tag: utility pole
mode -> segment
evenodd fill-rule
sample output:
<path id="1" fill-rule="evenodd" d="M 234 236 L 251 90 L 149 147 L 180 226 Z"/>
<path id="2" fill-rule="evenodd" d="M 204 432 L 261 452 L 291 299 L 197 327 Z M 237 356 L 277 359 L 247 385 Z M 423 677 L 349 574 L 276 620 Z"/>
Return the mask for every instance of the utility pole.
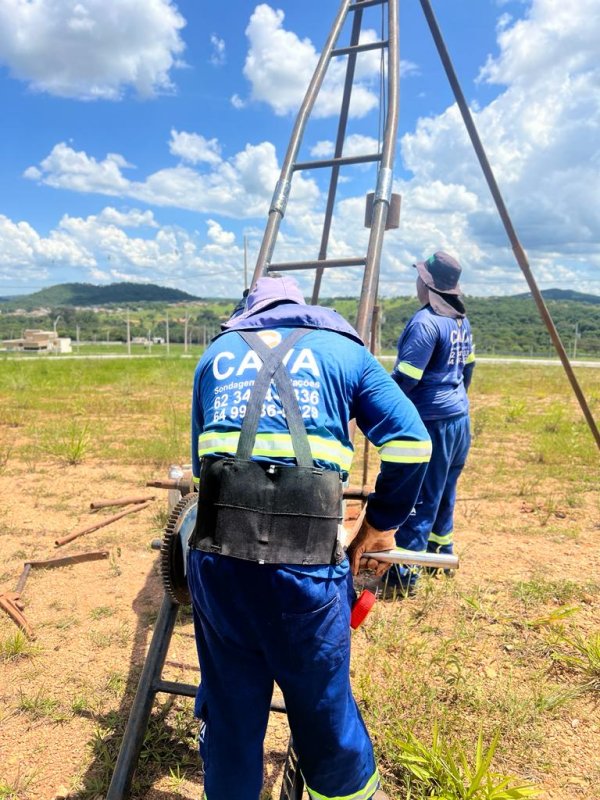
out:
<path id="1" fill-rule="evenodd" d="M 187 353 L 188 349 L 188 328 L 189 316 L 189 312 L 186 311 L 186 313 L 184 323 L 184 353 L 188 354 Z"/>
<path id="2" fill-rule="evenodd" d="M 78 323 L 76 326 L 76 342 L 77 352 L 79 355 L 80 347 L 80 326 Z"/>
<path id="3" fill-rule="evenodd" d="M 167 309 L 166 314 L 166 341 L 167 357 L 170 353 L 170 345 L 169 324 L 169 314 Z"/>
<path id="4" fill-rule="evenodd" d="M 577 343 L 579 336 L 579 327 L 577 322 L 575 325 L 575 334 L 573 344 L 573 353 L 572 358 L 574 359 L 576 358 L 577 350 Z"/>
<path id="5" fill-rule="evenodd" d="M 127 333 L 127 346 L 128 356 L 131 356 L 131 345 L 130 326 L 130 322 L 129 309 L 127 309 L 126 319 Z"/>

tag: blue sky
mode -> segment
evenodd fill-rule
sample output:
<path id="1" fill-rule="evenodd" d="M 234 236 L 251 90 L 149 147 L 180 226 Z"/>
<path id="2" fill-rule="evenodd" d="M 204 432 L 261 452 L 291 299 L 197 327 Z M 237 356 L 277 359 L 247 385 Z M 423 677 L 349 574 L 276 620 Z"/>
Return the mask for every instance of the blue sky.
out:
<path id="1" fill-rule="evenodd" d="M 25 293 L 68 280 L 104 284 L 124 280 L 161 283 L 204 296 L 238 296 L 243 288 L 243 240 L 247 238 L 251 272 L 269 205 L 299 103 L 339 5 L 335 2 L 286 0 L 277 3 L 146 0 L 0 0 L 0 296 Z M 557 0 L 434 0 L 433 4 L 463 88 L 522 243 L 540 285 L 600 293 L 600 63 L 597 55 L 600 27 L 597 0 L 565 4 Z M 462 261 L 464 291 L 473 295 L 508 294 L 526 290 L 453 101 L 418 0 L 400 0 L 401 98 L 395 188 L 402 196 L 401 226 L 386 236 L 382 264 L 381 294 L 412 294 L 414 289 L 412 263 L 441 247 Z M 327 175 L 313 172 L 296 176 L 274 261 L 314 258 L 318 250 Z M 367 233 L 362 227 L 365 193 L 375 186 L 374 167 L 344 169 L 331 239 L 330 256 L 364 255 Z M 379 132 L 378 57 L 372 53 L 360 57 L 346 152 L 373 152 Z M 303 143 L 302 160 L 329 155 L 335 135 L 343 63 L 330 76 Z M 332 296 L 357 294 L 361 271 L 328 270 L 321 293 Z M 380 38 L 381 9 L 365 10 L 364 38 Z M 310 280 L 302 274 L 301 285 L 308 291 Z"/>

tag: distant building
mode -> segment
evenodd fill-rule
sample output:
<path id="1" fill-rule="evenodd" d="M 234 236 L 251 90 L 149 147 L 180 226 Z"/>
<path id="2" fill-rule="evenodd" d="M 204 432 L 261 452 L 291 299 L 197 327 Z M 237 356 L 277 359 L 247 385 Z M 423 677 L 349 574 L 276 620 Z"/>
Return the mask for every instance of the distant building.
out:
<path id="1" fill-rule="evenodd" d="M 23 338 L 17 339 L 3 340 L 2 345 L 3 349 L 11 351 L 36 352 L 61 353 L 68 353 L 72 352 L 70 337 L 59 337 L 57 333 L 53 331 L 45 331 L 37 329 L 29 329 L 25 330 Z"/>

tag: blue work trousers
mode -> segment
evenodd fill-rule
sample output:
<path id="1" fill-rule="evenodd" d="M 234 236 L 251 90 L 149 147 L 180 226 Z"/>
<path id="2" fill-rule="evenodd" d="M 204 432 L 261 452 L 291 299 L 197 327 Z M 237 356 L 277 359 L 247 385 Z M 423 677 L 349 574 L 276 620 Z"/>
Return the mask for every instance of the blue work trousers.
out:
<path id="1" fill-rule="evenodd" d="M 419 552 L 425 551 L 447 553 L 453 553 L 454 511 L 457 481 L 464 467 L 470 446 L 471 438 L 469 416 L 467 414 L 445 420 L 424 421 L 432 442 L 432 454 L 414 510 L 396 533 L 396 544 L 400 547 Z"/>
<path id="2" fill-rule="evenodd" d="M 351 574 L 331 568 L 331 577 L 317 577 L 289 567 L 267 565 L 191 550 L 188 566 L 188 580 L 192 597 L 201 675 L 195 714 L 204 721 L 199 749 L 204 762 L 206 800 L 259 800 L 263 779 L 263 745 L 275 680 L 282 690 L 300 767 L 311 797 L 320 800 L 343 797 L 349 800 L 369 800 L 380 785 L 371 743 L 352 693 L 349 680 L 350 644 L 349 622 L 352 591 Z"/>

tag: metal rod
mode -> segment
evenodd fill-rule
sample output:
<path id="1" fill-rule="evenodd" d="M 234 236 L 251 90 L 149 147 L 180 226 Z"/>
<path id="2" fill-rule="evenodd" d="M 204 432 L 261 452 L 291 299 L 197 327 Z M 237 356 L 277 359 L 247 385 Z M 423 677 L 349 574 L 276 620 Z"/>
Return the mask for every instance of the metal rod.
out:
<path id="1" fill-rule="evenodd" d="M 394 549 L 396 550 L 371 552 L 365 552 L 362 557 L 375 559 L 392 564 L 398 564 L 422 566 L 455 570 L 459 568 L 459 557 L 453 554 L 429 553 L 430 552 L 419 553 L 398 548 Z"/>
<path id="2" fill-rule="evenodd" d="M 266 268 L 271 260 L 279 227 L 285 211 L 293 167 L 308 119 L 325 76 L 330 57 L 342 29 L 351 0 L 343 0 L 340 6 L 332 28 L 314 73 L 298 114 L 281 171 L 279 180 L 270 209 L 267 223 L 257 260 L 252 280 L 252 286 L 266 272 Z"/>
<path id="3" fill-rule="evenodd" d="M 360 9 L 379 5 L 383 5 L 388 0 L 363 0 L 363 3 L 358 0 L 354 4 L 350 6 L 348 10 L 351 12 L 357 11 Z"/>
<path id="4" fill-rule="evenodd" d="M 328 159 L 319 160 L 307 162 L 297 162 L 292 169 L 296 171 L 332 167 L 336 167 L 376 162 L 381 159 L 381 154 L 376 153 L 356 156 L 339 157 Z"/>
<path id="5" fill-rule="evenodd" d="M 356 62 L 356 54 L 352 53 L 348 58 L 335 146 L 323 227 L 318 257 L 319 261 L 326 261 L 328 245 L 338 183 L 340 166 L 347 126 L 352 88 L 354 79 Z M 350 43 L 352 47 L 359 44 L 362 21 L 362 11 L 358 11 L 355 15 L 353 20 Z M 316 271 L 311 302 L 314 306 L 318 302 L 323 273 L 323 266 Z"/>
<path id="6" fill-rule="evenodd" d="M 129 794 L 134 772 L 138 761 L 156 693 L 178 612 L 179 606 L 165 594 L 155 626 L 151 642 L 141 675 L 109 788 L 105 800 L 124 800 Z"/>
<path id="7" fill-rule="evenodd" d="M 156 692 L 162 692 L 191 698 L 195 698 L 198 689 L 197 685 L 186 684 L 170 681 L 161 680 L 155 685 Z"/>
<path id="8" fill-rule="evenodd" d="M 367 253 L 367 261 L 363 278 L 356 328 L 363 341 L 368 342 L 379 278 L 379 270 L 383 240 L 392 189 L 392 171 L 395 152 L 398 122 L 399 98 L 399 39 L 398 0 L 389 0 L 388 5 L 388 111 L 383 141 L 382 156 L 378 177 L 378 183 L 374 198 L 373 217 Z"/>
<path id="9" fill-rule="evenodd" d="M 286 271 L 308 269 L 319 269 L 339 267 L 357 267 L 364 266 L 366 262 L 366 258 L 341 258 L 339 259 L 331 259 L 323 262 L 315 261 L 294 262 L 282 263 L 274 263 L 268 266 L 267 272 Z"/>
<path id="10" fill-rule="evenodd" d="M 580 406 L 598 447 L 600 450 L 600 433 L 583 392 L 577 380 L 562 342 L 532 272 L 526 255 L 520 243 L 484 149 L 470 111 L 459 83 L 450 57 L 429 0 L 420 0 L 428 24 L 476 154 L 509 239 L 517 262 L 528 284 L 540 314 L 546 326 Z"/>
<path id="11" fill-rule="evenodd" d="M 347 47 L 336 49 L 332 51 L 332 57 L 354 54 L 355 53 L 366 52 L 378 49 L 382 49 L 388 46 L 388 40 L 380 40 L 373 42 L 367 43 L 360 45 L 351 45 Z"/>

